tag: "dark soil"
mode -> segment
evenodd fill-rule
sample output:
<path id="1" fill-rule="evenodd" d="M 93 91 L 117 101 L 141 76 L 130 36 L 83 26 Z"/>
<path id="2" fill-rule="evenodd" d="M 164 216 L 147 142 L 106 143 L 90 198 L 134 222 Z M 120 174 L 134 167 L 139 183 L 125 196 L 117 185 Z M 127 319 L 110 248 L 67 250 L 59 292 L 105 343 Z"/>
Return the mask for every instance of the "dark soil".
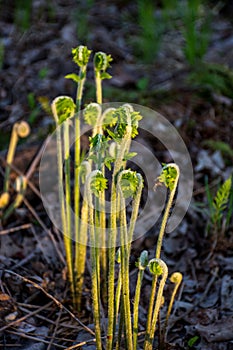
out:
<path id="1" fill-rule="evenodd" d="M 208 215 L 204 208 L 208 209 L 205 182 L 208 177 L 210 189 L 215 193 L 218 185 L 228 178 L 233 171 L 233 92 L 227 93 L 199 84 L 189 84 L 188 79 L 191 69 L 186 62 L 182 49 L 183 41 L 180 31 L 170 30 L 165 33 L 161 49 L 153 61 L 149 64 L 142 61 L 132 45 L 139 35 L 137 20 L 137 7 L 133 1 L 95 1 L 90 5 L 84 1 L 33 1 L 29 23 L 16 20 L 17 2 L 1 0 L 0 5 L 0 49 L 3 53 L 0 65 L 0 161 L 0 185 L 2 189 L 5 164 L 5 157 L 11 130 L 14 123 L 21 120 L 28 120 L 31 126 L 31 136 L 18 147 L 11 176 L 11 192 L 14 197 L 13 183 L 17 174 L 24 174 L 31 169 L 27 192 L 23 203 L 0 228 L 0 349 L 17 349 L 70 349 L 76 343 L 88 342 L 79 348 L 95 350 L 91 302 L 91 278 L 87 267 L 81 314 L 77 315 L 73 309 L 67 283 L 63 243 L 62 236 L 52 224 L 42 204 L 39 191 L 38 173 L 41 147 L 48 134 L 54 129 L 54 120 L 41 106 L 41 99 L 49 103 L 58 95 L 75 96 L 75 86 L 70 80 L 64 79 L 65 75 L 77 69 L 72 62 L 71 48 L 86 43 L 91 50 L 108 52 L 114 59 L 111 70 L 112 79 L 104 82 L 104 102 L 131 102 L 149 107 L 165 116 L 176 128 L 185 142 L 192 160 L 194 172 L 194 187 L 193 198 L 187 213 L 180 225 L 166 237 L 163 248 L 163 256 L 169 268 L 169 274 L 175 271 L 183 272 L 184 280 L 170 322 L 167 349 L 233 350 L 233 222 L 219 234 L 207 233 Z M 210 44 L 204 62 L 226 65 L 233 70 L 233 43 L 232 7 L 228 5 L 215 13 Z M 137 273 L 134 263 L 142 250 L 147 249 L 153 258 L 159 225 L 133 243 L 131 262 L 131 283 L 134 290 Z M 146 271 L 140 309 L 140 332 L 144 332 L 152 276 Z M 156 155 L 160 162 L 170 161 L 168 154 L 154 139 L 147 138 L 142 140 Z M 85 94 L 85 104 L 95 99 L 93 76 L 90 66 Z M 217 146 L 216 140 L 228 145 L 227 150 Z M 165 293 L 169 297 L 172 286 L 168 283 Z M 193 347 L 189 340 L 196 338 Z M 211 8 L 219 2 L 212 1 Z M 233 88 L 231 80 L 228 85 Z"/>

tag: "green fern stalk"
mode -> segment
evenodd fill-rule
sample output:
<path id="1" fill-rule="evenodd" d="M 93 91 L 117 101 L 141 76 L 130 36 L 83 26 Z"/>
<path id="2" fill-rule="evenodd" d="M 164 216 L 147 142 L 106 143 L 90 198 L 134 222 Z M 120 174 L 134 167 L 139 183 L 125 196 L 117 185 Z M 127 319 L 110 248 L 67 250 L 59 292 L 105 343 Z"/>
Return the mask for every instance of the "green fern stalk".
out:
<path id="1" fill-rule="evenodd" d="M 78 272 L 76 283 L 76 291 L 77 305 L 77 309 L 80 310 L 81 308 L 82 289 L 84 278 L 85 267 L 86 257 L 86 251 L 88 235 L 88 214 L 89 216 L 88 207 L 88 203 L 85 197 L 82 204 L 81 212 L 80 233 L 80 239 L 78 255 L 79 259 Z M 82 161 L 82 168 L 85 169 L 85 182 L 91 171 L 92 170 L 88 161 L 84 161 L 83 163 Z"/>
<path id="2" fill-rule="evenodd" d="M 175 163 L 171 163 L 166 165 L 165 165 L 160 176 L 159 175 L 158 181 L 163 184 L 169 189 L 170 193 L 169 199 L 165 209 L 159 234 L 157 244 L 155 257 L 158 259 L 160 258 L 161 249 L 164 235 L 167 223 L 172 205 L 175 194 L 177 189 L 179 177 L 180 173 L 179 168 Z M 153 275 L 151 293 L 148 311 L 147 320 L 146 335 L 150 334 L 152 324 L 152 318 L 153 310 L 155 299 L 157 283 L 157 275 Z"/>
<path id="3" fill-rule="evenodd" d="M 156 259 L 152 259 L 149 263 L 149 267 L 151 272 L 152 273 L 158 277 L 158 276 L 162 275 L 161 281 L 160 281 L 156 297 L 156 300 L 154 308 L 152 321 L 150 330 L 150 334 L 146 333 L 145 343 L 144 348 L 144 350 L 152 350 L 153 348 L 153 343 L 156 327 L 159 311 L 162 303 L 163 293 L 164 288 L 168 274 L 168 270 L 167 266 L 163 260 L 154 258 Z"/>
<path id="4" fill-rule="evenodd" d="M 93 308 L 95 328 L 96 340 L 96 344 L 97 350 L 102 350 L 101 332 L 100 317 L 100 307 L 99 288 L 99 284 L 98 277 L 99 273 L 98 258 L 98 249 L 96 246 L 96 229 L 94 217 L 95 217 L 94 213 L 92 195 L 92 189 L 91 185 L 92 181 L 99 172 L 100 171 L 92 171 L 87 178 L 85 189 L 85 196 L 88 202 L 89 222 L 90 237 L 91 251 L 91 268 L 92 290 Z"/>
<path id="5" fill-rule="evenodd" d="M 108 320 L 107 343 L 107 350 L 112 350 L 113 346 L 114 336 L 114 289 L 115 267 L 115 251 L 117 231 L 117 223 L 116 225 L 117 217 L 117 197 L 115 180 L 117 175 L 121 168 L 126 150 L 129 149 L 129 145 L 131 141 L 131 135 L 132 131 L 130 115 L 128 110 L 127 117 L 127 124 L 124 137 L 121 141 L 120 147 L 117 156 L 112 177 L 111 196 L 110 224 L 109 243 L 109 265 L 108 288 Z"/>
<path id="6" fill-rule="evenodd" d="M 147 251 L 143 251 L 140 256 L 138 263 L 135 265 L 139 268 L 135 293 L 134 302 L 134 308 L 133 321 L 134 319 L 133 328 L 133 350 L 137 350 L 138 338 L 138 321 L 139 303 L 140 299 L 142 282 L 144 274 L 144 271 L 148 264 L 148 253 Z"/>
<path id="7" fill-rule="evenodd" d="M 127 242 L 128 236 L 127 228 L 126 211 L 126 206 L 125 199 L 120 186 L 118 186 L 118 190 L 120 195 L 120 222 L 121 244 L 121 268 L 122 290 L 122 298 L 124 309 L 124 313 L 125 331 L 127 335 L 126 340 L 126 349 L 133 350 L 132 335 L 131 315 L 130 306 L 130 300 L 129 277 L 129 259 L 128 240 Z M 123 171 L 119 177 L 119 182 L 120 182 Z"/>
<path id="8" fill-rule="evenodd" d="M 58 180 L 59 198 L 61 210 L 61 216 L 63 233 L 66 256 L 68 274 L 68 278 L 70 283 L 71 292 L 74 303 L 75 301 L 75 295 L 74 280 L 72 255 L 72 241 L 68 228 L 66 207 L 64 194 L 63 189 L 63 158 L 62 153 L 63 155 L 62 142 L 62 128 L 65 126 L 61 123 L 74 113 L 73 106 L 72 107 L 73 102 L 71 98 L 64 96 L 60 96 L 53 101 L 51 106 L 53 115 L 57 126 L 56 136 L 57 140 L 57 150 L 58 172 Z M 71 112 L 69 116 L 69 108 L 66 113 L 66 107 L 67 103 L 71 105 Z"/>
<path id="9" fill-rule="evenodd" d="M 80 184 L 80 156 L 81 152 L 80 145 L 80 113 L 82 101 L 83 91 L 84 85 L 86 78 L 86 72 L 89 59 L 91 52 L 86 46 L 81 45 L 76 48 L 72 49 L 73 60 L 79 67 L 79 75 L 73 74 L 68 74 L 65 78 L 71 79 L 77 83 L 76 104 L 75 127 L 75 141 L 74 145 L 75 151 L 75 157 L 74 180 L 75 185 L 74 192 L 74 212 L 75 244 L 75 259 L 74 264 L 76 276 L 76 281 L 75 280 L 76 290 L 76 294 L 80 296 L 80 283 L 76 283 L 82 279 L 82 274 L 83 262 L 80 260 L 83 259 L 83 255 L 84 251 L 82 246 L 80 234 L 80 196 L 79 192 Z M 77 297 L 76 300 L 76 304 L 80 306 L 80 297 Z"/>
<path id="10" fill-rule="evenodd" d="M 175 284 L 170 300 L 167 312 L 164 327 L 163 336 L 163 340 L 165 343 L 166 339 L 168 322 L 171 312 L 178 289 L 182 281 L 183 276 L 182 275 L 180 272 L 176 272 L 172 274 L 170 278 L 170 281 Z"/>

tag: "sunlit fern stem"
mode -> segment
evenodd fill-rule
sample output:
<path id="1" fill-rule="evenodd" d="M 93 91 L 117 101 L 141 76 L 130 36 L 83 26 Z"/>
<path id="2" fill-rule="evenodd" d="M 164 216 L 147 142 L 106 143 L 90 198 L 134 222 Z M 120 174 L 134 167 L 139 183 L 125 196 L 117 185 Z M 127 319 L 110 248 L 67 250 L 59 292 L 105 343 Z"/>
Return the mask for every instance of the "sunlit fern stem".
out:
<path id="1" fill-rule="evenodd" d="M 70 148 L 69 131 L 70 123 L 69 125 L 69 120 L 67 120 L 63 123 L 64 133 L 63 135 L 64 139 L 64 156 L 65 184 L 65 192 L 66 214 L 66 235 L 68 236 L 69 242 L 69 252 L 68 254 L 70 255 L 69 260 L 70 269 L 72 269 L 72 272 L 70 272 L 72 281 L 72 288 L 71 286 L 72 293 L 74 300 L 74 304 L 76 304 L 75 287 L 74 273 L 73 264 L 72 240 L 72 232 L 71 211 L 72 211 L 71 206 L 71 195 L 70 174 Z"/>
<path id="2" fill-rule="evenodd" d="M 102 269 L 101 275 L 102 279 L 102 284 L 101 288 L 103 292 L 103 300 L 107 300 L 107 262 L 106 239 L 106 223 L 105 200 L 105 192 L 103 191 L 99 194 L 99 198 L 97 198 L 99 210 L 99 216 L 100 238 L 101 242 L 100 257 L 100 265 Z M 97 104 L 102 104 L 102 81 L 98 74 L 98 79 L 96 75 L 96 79 L 98 81 L 98 85 L 96 81 L 97 100 Z M 102 124 L 103 122 L 103 114 L 101 114 L 97 120 L 96 125 L 93 130 L 93 135 L 94 137 L 96 132 L 96 134 L 103 134 Z M 104 165 L 100 164 L 99 163 L 98 167 L 102 172 L 103 176 L 105 176 L 105 169 Z M 96 74 L 100 73 L 97 70 Z M 101 156 L 104 157 L 104 155 Z M 100 276 L 99 279 L 100 281 Z"/>
<path id="3" fill-rule="evenodd" d="M 80 166 L 80 155 L 81 151 L 80 144 L 80 113 L 82 102 L 83 89 L 85 81 L 85 77 L 84 73 L 86 73 L 86 67 L 80 67 L 79 77 L 80 76 L 84 75 L 83 79 L 80 79 L 77 89 L 76 102 L 75 126 L 75 137 L 74 150 L 75 148 L 74 160 L 75 164 L 74 165 L 74 213 L 75 241 L 75 268 L 77 276 L 80 275 L 79 271 L 79 264 L 80 260 L 79 257 L 80 253 L 79 250 L 80 246 L 79 245 L 80 240 L 79 233 L 79 223 L 80 225 L 79 219 L 80 197 L 79 190 L 80 192 L 80 180 L 79 176 Z M 77 300 L 77 303 L 80 303 L 80 300 Z"/>
<path id="4" fill-rule="evenodd" d="M 101 72 L 99 70 L 95 70 L 95 76 L 96 92 L 96 99 L 97 103 L 102 104 L 102 85 Z"/>
<path id="5" fill-rule="evenodd" d="M 172 205 L 175 194 L 177 189 L 179 178 L 180 173 L 179 168 L 176 164 L 172 163 L 171 163 L 166 166 L 168 167 L 175 168 L 176 170 L 176 177 L 173 185 L 173 189 L 170 192 L 169 198 L 165 209 L 159 234 L 156 248 L 156 252 L 155 256 L 156 258 L 160 258 L 160 256 L 162 245 L 164 235 L 167 223 Z M 147 322 L 147 328 L 146 326 L 147 333 L 149 333 L 151 328 L 152 316 L 155 299 L 157 282 L 157 277 L 158 276 L 154 275 L 152 280 L 152 284 L 150 300 L 148 309 Z"/>
<path id="6" fill-rule="evenodd" d="M 124 308 L 122 300 L 121 301 L 120 304 L 120 318 L 119 322 L 117 338 L 115 350 L 119 350 L 121 345 L 123 329 L 124 325 Z M 122 295 L 121 294 L 121 300 L 122 299 Z"/>
<path id="7" fill-rule="evenodd" d="M 85 65 L 80 67 L 79 75 L 81 79 L 78 83 L 77 89 L 76 100 L 75 130 L 75 142 L 74 146 L 75 150 L 75 155 L 74 178 L 74 211 L 75 243 L 75 260 L 74 264 L 76 275 L 76 282 L 75 280 L 76 288 L 76 292 L 77 296 L 76 301 L 77 305 L 81 304 L 80 286 L 82 290 L 82 286 L 80 283 L 80 279 L 83 272 L 83 266 L 85 263 L 86 256 L 85 254 L 86 250 L 80 242 L 82 242 L 80 226 L 80 190 L 80 156 L 81 152 L 80 139 L 80 114 L 82 102 L 83 90 L 86 77 L 86 72 L 87 66 Z"/>
<path id="8" fill-rule="evenodd" d="M 161 280 L 159 284 L 158 290 L 157 292 L 156 299 L 153 316 L 152 321 L 150 334 L 149 345 L 148 350 L 152 350 L 153 346 L 154 335 L 155 333 L 158 316 L 160 308 L 162 303 L 163 293 L 164 288 L 168 274 L 168 270 L 167 266 L 163 261 L 159 259 L 160 261 L 160 265 L 162 266 L 163 270 L 163 272 Z"/>
<path id="9" fill-rule="evenodd" d="M 144 272 L 143 270 L 139 270 L 138 275 L 135 293 L 134 302 L 134 308 L 133 321 L 134 319 L 133 328 L 133 349 L 136 350 L 137 350 L 138 336 L 138 320 L 139 304 L 141 291 L 141 287 L 143 278 Z"/>
<path id="10" fill-rule="evenodd" d="M 135 291 L 134 304 L 133 324 L 133 350 L 137 350 L 138 340 L 138 323 L 139 307 L 139 303 L 140 299 L 142 282 L 143 278 L 144 272 L 148 264 L 148 252 L 146 251 L 142 251 L 142 252 L 139 259 L 137 264 L 139 271 L 138 270 L 138 275 L 136 287 Z"/>
<path id="11" fill-rule="evenodd" d="M 17 194 L 16 197 L 13 202 L 6 210 L 3 215 L 3 221 L 7 219 L 14 211 L 17 208 L 21 205 L 24 199 L 25 192 L 27 187 L 27 178 L 24 176 L 19 176 L 16 178 L 15 185 Z"/>
<path id="12" fill-rule="evenodd" d="M 172 205 L 175 194 L 177 189 L 180 173 L 179 167 L 175 164 L 173 163 L 167 164 L 167 167 L 174 168 L 175 168 L 176 172 L 176 177 L 173 185 L 173 189 L 170 191 L 170 195 L 166 207 L 162 221 L 160 230 L 159 234 L 156 248 L 156 252 L 155 256 L 156 258 L 160 258 L 160 256 L 162 245 L 164 235 L 167 223 Z"/>
<path id="13" fill-rule="evenodd" d="M 114 334 L 114 326 L 115 322 L 114 311 L 114 288 L 115 266 L 115 252 L 117 229 L 116 231 L 117 209 L 117 203 L 116 186 L 115 182 L 116 176 L 120 170 L 122 165 L 126 149 L 128 149 L 131 141 L 131 134 L 132 130 L 130 117 L 129 115 L 127 122 L 126 133 L 122 140 L 115 164 L 113 173 L 112 177 L 111 196 L 110 224 L 109 245 L 108 253 L 109 261 L 108 291 L 108 320 L 107 343 L 107 350 L 113 350 Z"/>
<path id="14" fill-rule="evenodd" d="M 142 193 L 143 185 L 143 179 L 141 174 L 137 173 L 138 182 L 137 189 L 136 193 L 133 200 L 132 208 L 132 212 L 130 220 L 129 231 L 129 236 L 128 240 L 129 244 L 128 246 L 129 248 L 131 247 L 131 243 L 133 239 L 133 235 L 135 228 L 136 223 L 138 215 L 141 197 Z"/>
<path id="15" fill-rule="evenodd" d="M 115 302 L 115 321 L 114 330 L 118 322 L 119 311 L 121 298 L 122 281 L 121 268 L 121 252 L 120 248 L 119 248 L 116 254 L 116 261 L 118 262 L 119 266 L 118 276 L 117 283 L 116 291 Z"/>
<path id="16" fill-rule="evenodd" d="M 57 102 L 59 98 L 58 98 L 53 101 L 51 106 L 53 115 L 57 126 L 56 132 L 57 150 L 58 174 L 58 187 L 59 199 L 61 210 L 61 217 L 63 233 L 64 243 L 66 256 L 68 275 L 73 302 L 75 305 L 75 296 L 74 279 L 73 262 L 72 255 L 73 257 L 72 250 L 72 240 L 68 233 L 67 222 L 67 216 L 63 184 L 64 177 L 63 174 L 63 147 L 62 136 L 63 132 L 64 124 L 60 124 L 59 119 L 57 108 Z"/>
<path id="17" fill-rule="evenodd" d="M 91 182 L 92 178 L 96 175 L 98 171 L 92 171 L 87 178 L 85 189 L 85 196 L 87 199 L 88 204 L 89 220 L 90 239 L 91 251 L 91 270 L 92 286 L 92 290 L 93 308 L 95 328 L 96 340 L 96 346 L 97 350 L 102 350 L 101 332 L 100 319 L 100 303 L 98 285 L 98 271 L 97 260 L 98 248 L 96 248 L 96 236 L 95 229 L 94 212 L 91 187 Z"/>
<path id="18" fill-rule="evenodd" d="M 150 264 L 152 261 L 160 266 L 162 270 L 162 275 L 156 295 L 156 299 L 154 308 L 150 327 L 146 331 L 144 346 L 144 350 L 152 350 L 153 346 L 154 334 L 156 329 L 156 325 L 158 318 L 159 311 L 162 303 L 163 292 L 166 281 L 168 274 L 168 270 L 167 265 L 160 259 L 155 259 L 157 258 L 150 260 Z M 156 278 L 156 282 L 159 275 L 158 273 L 155 273 Z"/>
<path id="19" fill-rule="evenodd" d="M 154 305 L 156 293 L 157 281 L 158 278 L 155 274 L 152 279 L 152 283 L 150 297 L 149 305 L 148 310 L 147 317 L 146 334 L 145 338 L 148 338 L 150 333 L 151 327 L 152 318 Z M 145 346 L 144 349 L 145 350 Z"/>
<path id="20" fill-rule="evenodd" d="M 14 123 L 11 135 L 10 143 L 9 145 L 7 157 L 6 161 L 5 176 L 3 188 L 4 192 L 8 192 L 9 188 L 9 180 L 10 170 L 10 166 L 12 163 L 14 156 L 16 148 L 17 142 L 18 142 L 17 125 L 15 124 Z"/>
<path id="21" fill-rule="evenodd" d="M 108 319 L 107 342 L 107 350 L 113 350 L 114 334 L 114 289 L 115 267 L 115 247 L 117 230 L 116 229 L 116 190 L 115 185 L 113 180 L 111 191 L 111 209 L 110 224 L 109 247 L 108 252 L 109 260 L 109 264 L 108 287 Z"/>
<path id="22" fill-rule="evenodd" d="M 86 250 L 88 235 L 88 203 L 85 197 L 82 204 L 81 212 L 80 233 L 80 242 L 78 242 L 79 246 L 79 262 L 77 270 L 76 290 L 77 306 L 78 310 L 81 310 L 81 304 L 82 292 L 84 277 L 85 268 L 86 256 Z M 86 174 L 85 179 L 87 179 L 87 177 L 90 173 L 91 172 L 91 168 L 89 162 L 85 161 L 86 162 L 82 162 L 82 166 L 86 168 L 85 169 Z"/>
<path id="23" fill-rule="evenodd" d="M 58 167 L 58 180 L 59 194 L 61 209 L 61 215 L 63 230 L 64 244 L 65 248 L 67 265 L 68 275 L 69 280 L 70 284 L 71 292 L 73 300 L 74 302 L 74 278 L 73 271 L 72 250 L 72 242 L 71 238 L 68 234 L 67 223 L 66 218 L 66 214 L 65 199 L 63 189 L 63 178 L 62 145 L 62 141 L 61 132 L 62 126 L 58 126 L 56 134 L 57 138 L 57 145 Z"/>
<path id="24" fill-rule="evenodd" d="M 121 268 L 122 290 L 122 299 L 124 307 L 124 314 L 125 330 L 127 335 L 126 342 L 126 348 L 129 350 L 133 350 L 132 333 L 131 315 L 130 306 L 130 300 L 129 277 L 129 261 L 128 236 L 127 228 L 126 211 L 126 205 L 124 197 L 119 185 L 118 190 L 120 197 L 120 221 L 121 243 Z"/>
<path id="25" fill-rule="evenodd" d="M 7 193 L 9 190 L 9 184 L 10 168 L 11 164 L 12 164 L 16 149 L 17 144 L 20 137 L 24 138 L 28 136 L 30 132 L 30 128 L 27 122 L 23 121 L 14 124 L 12 130 L 11 135 L 10 142 L 7 155 L 6 162 L 5 174 L 3 188 L 4 193 Z"/>
<path id="26" fill-rule="evenodd" d="M 168 308 L 164 325 L 163 338 L 164 343 L 166 340 L 167 331 L 168 321 L 171 314 L 171 312 L 174 302 L 175 297 L 177 293 L 179 287 L 182 281 L 182 274 L 179 272 L 174 272 L 170 278 L 170 281 L 175 284 L 170 300 Z"/>
<path id="27" fill-rule="evenodd" d="M 132 336 L 131 314 L 130 307 L 130 299 L 129 276 L 129 262 L 131 242 L 133 238 L 133 234 L 138 214 L 139 207 L 143 185 L 143 180 L 141 175 L 137 173 L 138 182 L 135 198 L 133 199 L 131 219 L 130 218 L 129 230 L 127 229 L 126 210 L 126 205 L 124 196 L 121 188 L 121 184 L 122 176 L 128 173 L 128 170 L 123 170 L 118 176 L 117 188 L 120 199 L 120 220 L 121 242 L 121 251 L 122 269 L 121 267 L 122 275 L 122 297 L 124 308 L 125 325 L 127 337 L 126 340 L 127 344 L 127 348 L 133 349 Z"/>

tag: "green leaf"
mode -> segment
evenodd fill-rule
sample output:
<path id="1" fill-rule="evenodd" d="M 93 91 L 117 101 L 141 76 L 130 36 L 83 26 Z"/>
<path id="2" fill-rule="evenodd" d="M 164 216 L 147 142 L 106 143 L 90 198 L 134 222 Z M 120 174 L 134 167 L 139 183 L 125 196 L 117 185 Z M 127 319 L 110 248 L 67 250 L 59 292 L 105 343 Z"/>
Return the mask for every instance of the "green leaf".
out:
<path id="1" fill-rule="evenodd" d="M 199 338 L 198 336 L 193 336 L 195 337 L 190 338 L 188 342 L 188 346 L 191 347 L 196 343 Z"/>
<path id="2" fill-rule="evenodd" d="M 90 57 L 91 51 L 92 50 L 87 50 L 89 49 L 85 46 L 80 45 L 80 46 L 77 47 L 72 49 L 73 60 L 79 67 L 83 67 L 87 66 Z"/>
<path id="3" fill-rule="evenodd" d="M 76 75 L 78 74 L 72 73 L 65 76 L 66 79 L 70 79 L 77 83 L 79 83 L 81 80 L 80 76 Z"/>
<path id="4" fill-rule="evenodd" d="M 103 73 L 102 72 L 100 76 L 102 80 L 106 79 L 110 79 L 113 77 L 109 74 L 110 73 L 104 72 Z"/>
<path id="5" fill-rule="evenodd" d="M 87 105 L 83 112 L 84 119 L 86 123 L 92 126 L 95 126 L 97 121 L 101 114 L 101 106 L 96 103 L 89 103 L 91 104 Z"/>
<path id="6" fill-rule="evenodd" d="M 90 145 L 92 149 L 93 147 L 96 151 L 100 151 L 102 142 L 104 141 L 104 136 L 101 134 L 97 134 L 93 137 L 90 137 L 89 139 L 90 141 Z"/>
<path id="7" fill-rule="evenodd" d="M 162 183 L 168 188 L 169 188 L 171 192 L 174 188 L 174 186 L 177 176 L 178 176 L 177 171 L 174 167 L 165 164 L 163 167 L 161 175 L 159 176 L 157 180 L 161 183 Z"/>
<path id="8" fill-rule="evenodd" d="M 56 113 L 55 119 L 56 117 L 58 118 L 57 122 L 59 123 L 57 124 L 61 124 L 66 120 L 74 115 L 76 106 L 72 98 L 71 98 L 67 96 L 60 96 L 55 99 L 52 104 L 55 107 Z"/>
<path id="9" fill-rule="evenodd" d="M 109 127 L 114 127 L 112 126 L 116 125 L 117 119 L 114 115 L 114 113 L 116 109 L 114 108 L 109 108 L 105 110 L 103 114 L 103 129 L 105 129 Z"/>
<path id="10" fill-rule="evenodd" d="M 118 119 L 117 120 L 116 126 L 114 130 L 114 131 L 117 138 L 123 138 L 126 132 L 126 128 L 128 124 L 128 115 L 130 115 L 130 120 L 132 129 L 131 136 L 133 139 L 138 133 L 138 121 L 142 119 L 142 117 L 139 112 L 133 111 L 130 105 L 124 105 L 115 110 L 115 111 L 113 116 Z"/>
<path id="11" fill-rule="evenodd" d="M 108 180 L 105 178 L 101 172 L 99 172 L 92 178 L 91 183 L 91 190 L 94 194 L 94 195 L 98 197 L 101 191 L 102 193 L 106 188 L 107 190 L 107 184 Z"/>
<path id="12" fill-rule="evenodd" d="M 110 137 L 114 140 L 116 141 L 120 139 L 116 137 L 115 133 L 108 129 L 107 128 L 107 132 Z"/>
<path id="13" fill-rule="evenodd" d="M 136 267 L 138 267 L 139 270 L 145 270 L 145 269 L 148 265 L 148 251 L 144 250 L 144 252 L 143 250 L 137 262 L 135 263 Z"/>
<path id="14" fill-rule="evenodd" d="M 111 170 L 112 166 L 111 164 L 115 161 L 115 158 L 109 156 L 108 158 L 108 156 L 104 158 L 104 163 L 106 167 L 110 170 Z"/>
<path id="15" fill-rule="evenodd" d="M 160 263 L 160 259 L 157 259 L 155 258 L 150 260 L 148 265 L 150 272 L 154 275 L 159 276 L 163 274 L 163 269 Z"/>
<path id="16" fill-rule="evenodd" d="M 95 53 L 94 58 L 94 64 L 95 70 L 105 72 L 107 68 L 111 67 L 110 66 L 110 62 L 112 61 L 111 55 L 107 55 L 106 53 L 100 51 L 100 52 Z"/>
<path id="17" fill-rule="evenodd" d="M 121 177 L 120 184 L 121 189 L 123 193 L 124 198 L 134 197 L 134 196 L 136 193 L 138 186 L 138 179 L 137 174 L 135 171 L 127 170 L 128 171 L 124 171 Z"/>
<path id="18" fill-rule="evenodd" d="M 222 219 L 223 213 L 227 206 L 231 190 L 232 183 L 232 179 L 230 176 L 221 186 L 217 192 L 215 198 L 214 196 L 213 204 L 214 212 L 212 218 L 213 223 L 216 224 Z"/>
<path id="19" fill-rule="evenodd" d="M 124 160 L 129 160 L 136 156 L 138 154 L 135 152 L 130 152 L 124 156 Z"/>

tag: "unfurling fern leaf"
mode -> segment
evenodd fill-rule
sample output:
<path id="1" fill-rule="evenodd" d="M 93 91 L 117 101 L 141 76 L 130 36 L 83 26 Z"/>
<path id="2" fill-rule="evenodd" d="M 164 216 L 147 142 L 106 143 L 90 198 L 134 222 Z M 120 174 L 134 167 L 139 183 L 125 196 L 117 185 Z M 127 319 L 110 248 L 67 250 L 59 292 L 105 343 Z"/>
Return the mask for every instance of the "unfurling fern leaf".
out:
<path id="1" fill-rule="evenodd" d="M 224 212 L 227 208 L 228 203 L 231 190 L 232 180 L 230 176 L 221 186 L 218 190 L 215 197 L 214 196 L 213 205 L 213 210 L 212 221 L 214 225 L 215 226 L 219 227 Z"/>

